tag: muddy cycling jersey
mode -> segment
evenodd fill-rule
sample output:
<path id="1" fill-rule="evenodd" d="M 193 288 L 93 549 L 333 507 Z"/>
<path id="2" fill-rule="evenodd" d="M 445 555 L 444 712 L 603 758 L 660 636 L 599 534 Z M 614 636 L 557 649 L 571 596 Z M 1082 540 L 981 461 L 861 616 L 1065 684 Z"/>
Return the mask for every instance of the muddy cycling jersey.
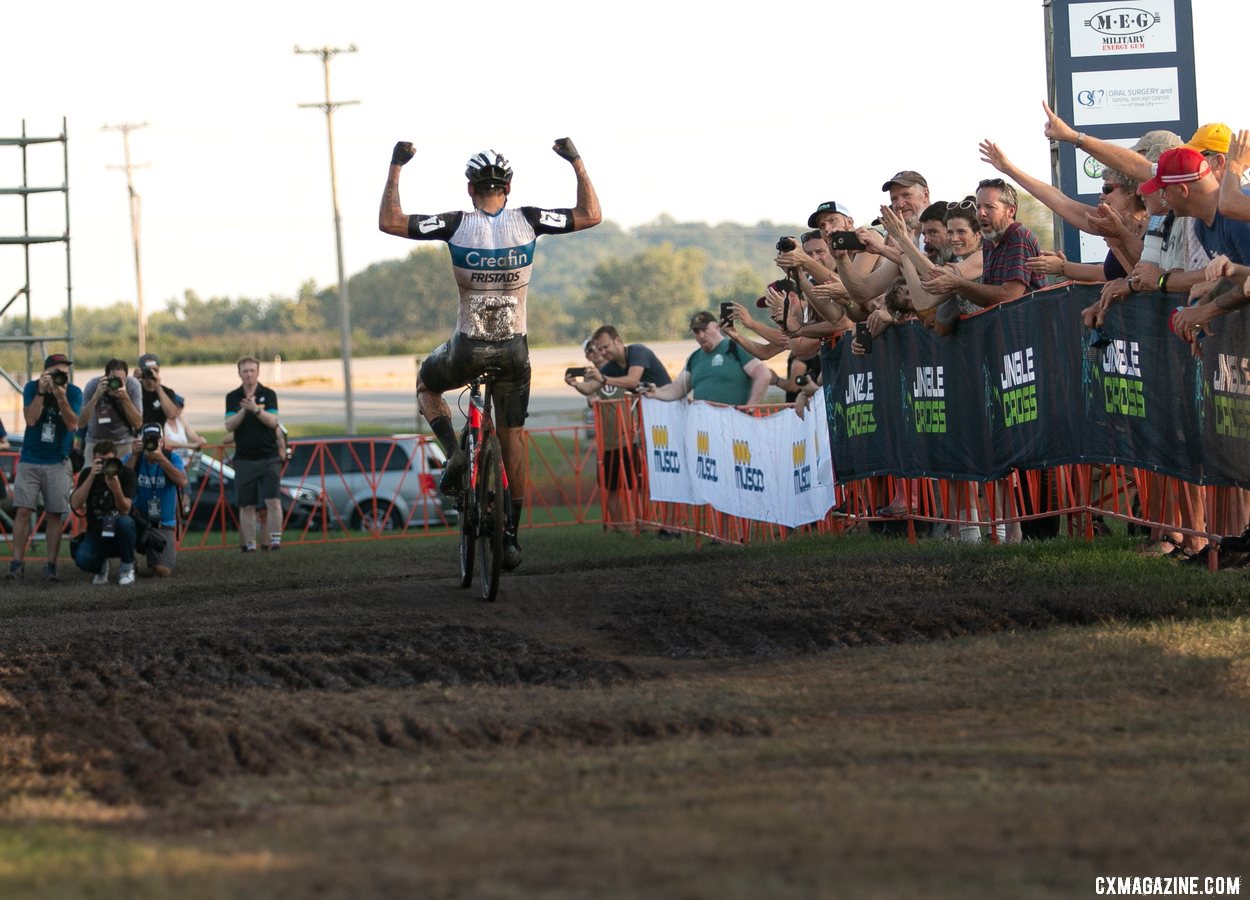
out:
<path id="1" fill-rule="evenodd" d="M 477 210 L 429 215 L 416 215 L 408 217 L 408 236 L 415 240 L 442 240 L 448 243 L 459 293 L 457 330 L 473 338 L 492 341 L 502 341 L 527 332 L 526 300 L 537 236 L 570 233 L 575 229 L 571 209 L 505 208 L 493 216 Z"/>

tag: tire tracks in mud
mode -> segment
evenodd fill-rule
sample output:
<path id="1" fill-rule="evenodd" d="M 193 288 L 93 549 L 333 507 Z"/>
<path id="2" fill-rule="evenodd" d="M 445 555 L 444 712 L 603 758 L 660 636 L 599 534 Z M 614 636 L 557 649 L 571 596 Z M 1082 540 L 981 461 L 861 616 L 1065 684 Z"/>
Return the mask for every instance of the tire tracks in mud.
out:
<path id="1" fill-rule="evenodd" d="M 507 578 L 500 603 L 478 603 L 444 577 L 381 577 L 351 590 L 298 589 L 223 599 L 209 610 L 192 604 L 104 611 L 64 608 L 59 614 L 9 618 L 0 677 L 0 798 L 83 790 L 104 803 L 165 804 L 216 779 L 239 775 L 265 776 L 329 765 L 371 754 L 634 743 L 704 735 L 768 735 L 773 727 L 765 716 L 695 708 L 663 709 L 608 701 L 615 689 L 668 678 L 675 667 L 731 663 L 874 644 L 905 643 L 1013 629 L 1087 623 L 1125 614 L 1092 589 L 1049 598 L 959 582 L 959 573 L 915 572 L 893 565 L 845 560 L 754 564 L 748 571 L 694 556 L 646 564 L 566 571 L 536 567 Z M 561 702 L 530 707 L 533 690 L 561 692 Z"/>

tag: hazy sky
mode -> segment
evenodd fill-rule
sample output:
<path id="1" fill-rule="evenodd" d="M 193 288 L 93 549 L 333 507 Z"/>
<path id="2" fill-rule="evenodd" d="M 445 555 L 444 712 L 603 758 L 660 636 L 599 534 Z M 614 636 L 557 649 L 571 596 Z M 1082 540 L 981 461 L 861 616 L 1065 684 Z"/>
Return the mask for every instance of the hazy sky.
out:
<path id="1" fill-rule="evenodd" d="M 141 1 L 115 4 L 18 0 L 6 5 L 0 76 L 0 137 L 55 134 L 68 119 L 74 302 L 94 306 L 135 299 L 133 256 L 122 163 L 122 137 L 101 125 L 147 122 L 130 136 L 136 187 L 142 198 L 143 291 L 150 312 L 191 288 L 201 296 L 293 296 L 307 278 L 322 286 L 336 282 L 325 116 L 297 105 L 325 99 L 321 62 L 292 48 L 358 45 L 331 63 L 332 100 L 360 100 L 335 114 L 336 159 L 347 271 L 406 254 L 414 244 L 376 230 L 377 207 L 393 142 L 411 139 L 419 150 L 400 180 L 405 212 L 437 212 L 465 207 L 463 164 L 472 153 L 490 146 L 509 156 L 516 172 L 511 203 L 571 207 L 575 184 L 568 166 L 549 150 L 555 136 L 571 136 L 583 154 L 607 218 L 628 228 L 667 213 L 681 221 L 802 221 L 820 200 L 838 199 L 866 223 L 882 200 L 881 182 L 901 168 L 925 173 L 935 199 L 961 196 L 990 171 L 978 158 L 977 143 L 990 136 L 1025 169 L 1046 178 L 1049 163 L 1039 103 L 1046 95 L 1042 4 L 1038 1 L 751 4 L 641 1 L 617 7 L 565 2 L 447 4 L 420 2 L 222 2 L 201 6 Z M 1239 123 L 1241 28 L 1213 0 L 1194 0 L 1200 119 Z M 37 315 L 63 307 L 64 260 L 54 245 L 32 248 Z M 54 146 L 29 148 L 27 180 L 32 186 L 61 182 L 61 154 Z M 31 232 L 60 232 L 64 203 L 51 195 L 31 197 Z M 0 245 L 0 302 L 23 284 L 21 248 Z M 21 184 L 21 154 L 0 146 L 0 188 Z M 20 199 L 0 195 L 0 235 L 21 232 Z"/>

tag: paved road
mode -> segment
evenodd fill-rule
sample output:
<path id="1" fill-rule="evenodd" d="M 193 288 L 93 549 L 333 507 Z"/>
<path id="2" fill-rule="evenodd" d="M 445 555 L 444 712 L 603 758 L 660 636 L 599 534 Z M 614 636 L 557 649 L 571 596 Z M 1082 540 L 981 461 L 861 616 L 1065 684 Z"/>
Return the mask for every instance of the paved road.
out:
<path id="1" fill-rule="evenodd" d="M 297 434 L 299 425 L 330 423 L 346 426 L 341 360 L 262 362 L 261 381 L 279 392 L 282 421 Z M 356 358 L 351 365 L 356 425 L 379 425 L 393 432 L 407 432 L 416 429 L 415 392 L 416 360 L 411 356 Z M 562 382 L 565 367 L 585 363 L 579 346 L 534 349 L 530 355 L 534 373 L 528 425 L 536 428 L 580 423 L 586 401 Z M 196 428 L 220 429 L 224 413 L 224 395 L 239 384 L 234 366 L 227 364 L 162 367 L 163 381 L 187 398 L 187 417 Z M 678 371 L 695 345 L 691 341 L 649 343 L 671 373 Z M 448 402 L 455 408 L 455 393 L 448 395 Z"/>

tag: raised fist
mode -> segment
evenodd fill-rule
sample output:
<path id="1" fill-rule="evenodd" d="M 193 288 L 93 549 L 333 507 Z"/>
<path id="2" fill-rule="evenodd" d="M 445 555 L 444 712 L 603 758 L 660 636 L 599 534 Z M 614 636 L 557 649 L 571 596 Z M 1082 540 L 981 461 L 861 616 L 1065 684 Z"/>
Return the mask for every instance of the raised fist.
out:
<path id="1" fill-rule="evenodd" d="M 396 143 L 392 152 L 391 164 L 402 166 L 412 159 L 415 154 L 415 149 L 412 143 L 400 141 Z"/>
<path id="2" fill-rule="evenodd" d="M 580 159 L 580 155 L 571 140 L 567 137 L 556 139 L 553 145 L 553 150 L 564 159 L 570 162 Z"/>

